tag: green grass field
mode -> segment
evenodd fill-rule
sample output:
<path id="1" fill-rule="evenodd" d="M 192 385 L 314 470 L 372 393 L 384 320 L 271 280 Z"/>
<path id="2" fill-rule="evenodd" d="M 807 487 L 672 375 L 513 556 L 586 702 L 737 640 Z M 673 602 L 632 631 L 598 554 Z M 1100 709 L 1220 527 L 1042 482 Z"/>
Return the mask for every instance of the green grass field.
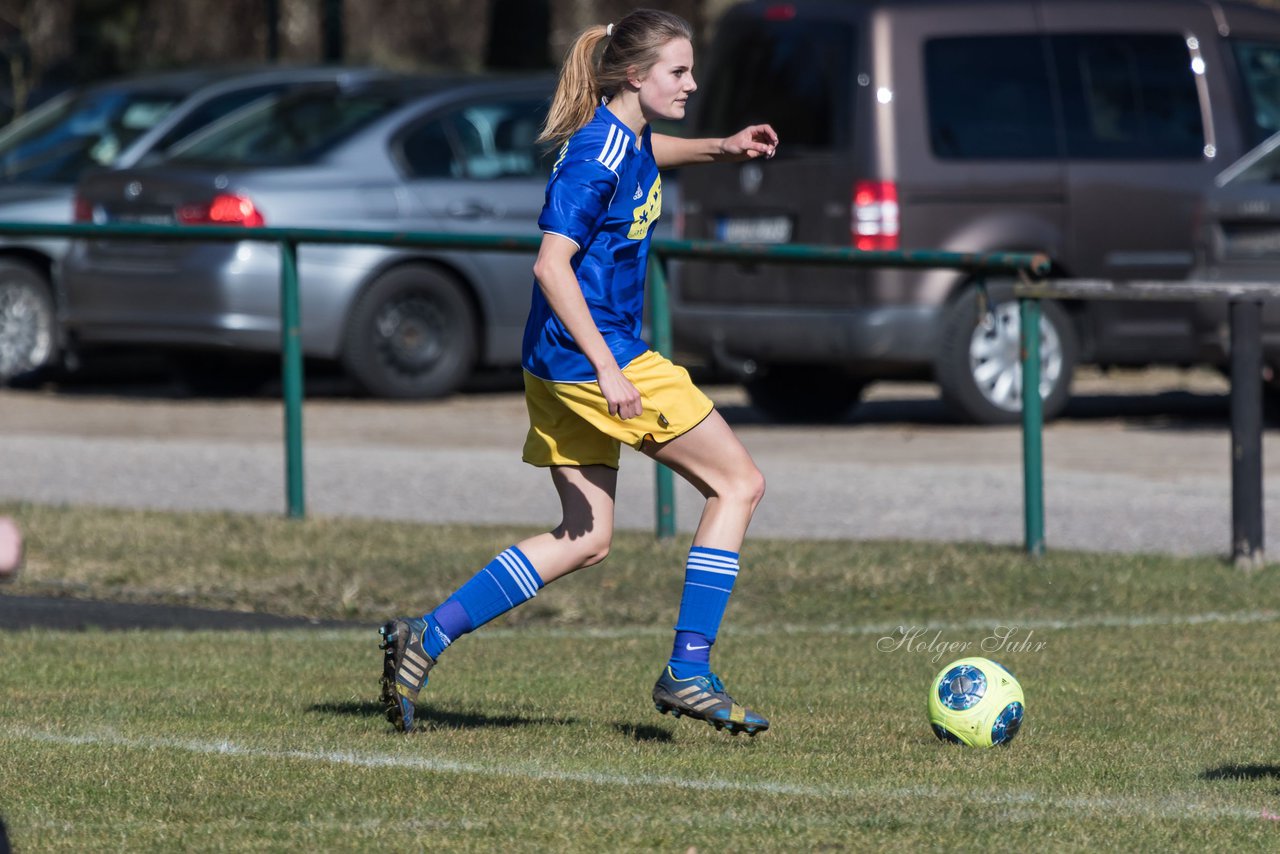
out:
<path id="1" fill-rule="evenodd" d="M 394 612 L 423 610 L 525 531 L 339 520 L 294 521 L 222 514 L 186 515 L 0 505 L 25 528 L 30 548 L 27 572 L 3 592 L 191 604 L 367 620 L 369 629 L 256 632 L 0 632 L 0 806 L 17 850 L 289 850 L 598 851 L 931 850 L 977 846 L 987 850 L 1252 850 L 1280 846 L 1280 701 L 1268 665 L 1280 643 L 1280 591 L 1275 568 L 1245 576 L 1218 560 L 1053 553 L 1034 563 L 1014 549 L 915 543 L 751 542 L 714 660 L 732 692 L 772 717 L 774 729 L 752 740 L 655 713 L 647 694 L 669 647 L 686 542 L 656 544 L 648 533 L 623 534 L 606 564 L 557 583 L 526 608 L 461 641 L 444 656 L 419 706 L 427 731 L 406 738 L 392 733 L 377 704 L 376 623 Z M 928 683 L 943 663 L 967 654 L 987 654 L 1011 667 L 1027 691 L 1027 723 L 1011 747 L 982 751 L 943 745 L 929 731 L 924 709 Z"/>

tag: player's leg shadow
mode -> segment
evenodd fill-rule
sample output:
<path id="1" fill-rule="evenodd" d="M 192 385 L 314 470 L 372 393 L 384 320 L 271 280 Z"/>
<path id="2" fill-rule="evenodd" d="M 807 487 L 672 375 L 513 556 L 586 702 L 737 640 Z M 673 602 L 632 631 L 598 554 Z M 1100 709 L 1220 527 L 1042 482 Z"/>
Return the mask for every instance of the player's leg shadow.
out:
<path id="1" fill-rule="evenodd" d="M 1214 781 L 1223 780 L 1243 780 L 1280 779 L 1280 765 L 1266 764 L 1232 764 L 1205 770 L 1199 775 L 1202 780 Z"/>
<path id="2" fill-rule="evenodd" d="M 575 724 L 577 720 L 570 718 L 534 717 L 508 714 L 504 715 L 488 715 L 477 712 L 445 709 L 438 706 L 420 703 L 417 708 L 416 720 L 424 727 L 445 729 L 511 728 L 529 726 L 559 726 Z M 349 702 L 315 704 L 307 708 L 309 712 L 323 714 L 381 718 L 386 714 L 382 704 L 374 701 L 347 701 Z"/>
<path id="3" fill-rule="evenodd" d="M 611 726 L 615 731 L 627 738 L 639 742 L 672 742 L 672 733 L 668 730 L 650 725 L 627 723 L 616 723 Z"/>

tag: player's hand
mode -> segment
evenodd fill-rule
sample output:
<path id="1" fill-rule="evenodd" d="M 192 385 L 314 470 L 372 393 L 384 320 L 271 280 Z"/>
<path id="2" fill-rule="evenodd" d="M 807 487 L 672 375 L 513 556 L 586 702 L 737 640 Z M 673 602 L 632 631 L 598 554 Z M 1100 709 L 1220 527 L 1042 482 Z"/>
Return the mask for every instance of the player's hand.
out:
<path id="1" fill-rule="evenodd" d="M 608 405 L 609 413 L 623 420 L 639 416 L 643 408 L 640 393 L 618 368 L 601 372 L 598 376 L 597 382 Z"/>
<path id="2" fill-rule="evenodd" d="M 721 149 L 725 153 L 740 159 L 772 158 L 775 154 L 779 139 L 773 128 L 767 124 L 749 126 L 735 134 L 722 140 Z"/>

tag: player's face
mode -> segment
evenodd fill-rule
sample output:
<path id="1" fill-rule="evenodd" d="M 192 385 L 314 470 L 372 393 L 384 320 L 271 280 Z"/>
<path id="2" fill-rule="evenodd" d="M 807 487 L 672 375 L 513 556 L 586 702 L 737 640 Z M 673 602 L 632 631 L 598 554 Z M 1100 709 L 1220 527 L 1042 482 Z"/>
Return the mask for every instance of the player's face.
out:
<path id="1" fill-rule="evenodd" d="M 688 96 L 698 88 L 692 73 L 693 65 L 693 51 L 691 43 L 685 39 L 675 39 L 666 43 L 659 52 L 658 60 L 645 76 L 639 82 L 640 102 L 647 119 L 679 120 L 684 118 Z"/>

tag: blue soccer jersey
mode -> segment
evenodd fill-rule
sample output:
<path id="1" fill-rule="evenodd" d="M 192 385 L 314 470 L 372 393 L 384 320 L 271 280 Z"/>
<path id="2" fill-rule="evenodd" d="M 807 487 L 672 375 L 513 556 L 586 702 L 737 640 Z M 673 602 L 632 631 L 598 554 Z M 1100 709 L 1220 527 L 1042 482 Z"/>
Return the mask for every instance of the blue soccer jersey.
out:
<path id="1" fill-rule="evenodd" d="M 649 348 L 641 338 L 646 268 L 651 228 L 661 212 L 661 182 L 647 126 L 637 147 L 635 135 L 604 106 L 600 106 L 591 121 L 565 142 L 548 182 L 545 203 L 538 222 L 544 233 L 562 235 L 579 246 L 571 263 L 594 321 L 621 368 Z M 560 382 L 587 382 L 596 380 L 595 370 L 549 305 L 535 281 L 530 314 L 523 339 L 523 367 L 536 377 Z"/>

